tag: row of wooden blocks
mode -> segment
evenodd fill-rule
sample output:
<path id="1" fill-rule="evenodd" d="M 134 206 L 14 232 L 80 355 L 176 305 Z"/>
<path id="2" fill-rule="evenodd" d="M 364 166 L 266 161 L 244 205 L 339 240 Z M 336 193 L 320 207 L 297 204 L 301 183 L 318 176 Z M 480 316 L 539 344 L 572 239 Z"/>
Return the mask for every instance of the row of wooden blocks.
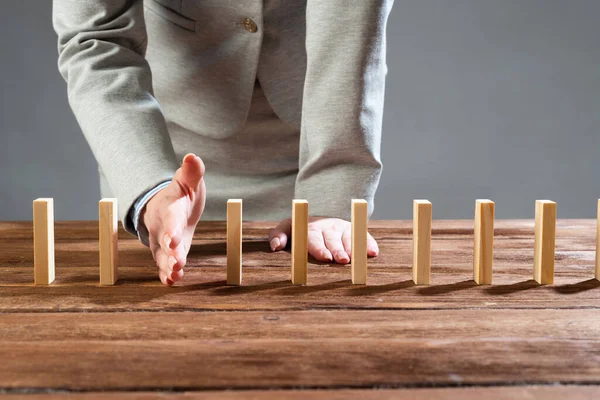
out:
<path id="1" fill-rule="evenodd" d="M 55 280 L 54 233 L 54 207 L 52 198 L 40 198 L 33 201 L 34 260 L 34 285 L 49 285 Z M 118 279 L 118 222 L 117 199 L 102 199 L 99 203 L 99 249 L 100 285 L 114 285 Z"/>
<path id="2" fill-rule="evenodd" d="M 34 237 L 34 280 L 36 285 L 49 285 L 55 277 L 53 198 L 41 198 L 33 201 Z M 533 277 L 539 284 L 552 284 L 554 279 L 556 215 L 556 203 L 548 200 L 537 200 L 535 210 L 534 267 Z M 478 284 L 492 284 L 494 226 L 494 202 L 490 200 L 476 200 L 474 226 L 473 280 Z M 102 199 L 99 203 L 99 243 L 100 285 L 114 285 L 118 278 L 118 238 L 117 199 Z M 418 285 L 430 285 L 431 252 L 432 203 L 427 200 L 413 200 L 413 281 Z M 307 200 L 292 200 L 292 249 L 291 280 L 293 284 L 306 285 L 308 276 L 308 231 L 309 213 Z M 351 278 L 353 284 L 367 284 L 367 251 L 368 205 L 365 200 L 354 199 L 351 203 Z M 232 199 L 227 202 L 227 284 L 232 285 L 242 285 L 242 199 Z M 597 235 L 595 277 L 600 280 L 600 235 Z M 598 228 L 600 228 L 600 199 L 598 205 Z"/>

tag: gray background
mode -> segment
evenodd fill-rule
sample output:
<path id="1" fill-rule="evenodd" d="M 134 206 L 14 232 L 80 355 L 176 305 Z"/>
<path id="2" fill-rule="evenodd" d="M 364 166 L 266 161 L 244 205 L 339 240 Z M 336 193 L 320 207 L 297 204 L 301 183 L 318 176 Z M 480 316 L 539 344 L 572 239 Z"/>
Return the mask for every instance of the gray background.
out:
<path id="1" fill-rule="evenodd" d="M 557 200 L 559 217 L 594 217 L 600 192 L 597 175 L 600 165 L 600 0 L 396 0 L 388 26 L 388 67 L 383 146 L 384 173 L 376 199 L 375 219 L 411 219 L 413 198 L 427 198 L 433 202 L 434 218 L 471 218 L 476 197 L 496 200 L 497 218 L 532 218 L 535 198 Z M 67 104 L 66 87 L 57 70 L 56 38 L 51 25 L 51 0 L 1 0 L 0 19 L 0 220 L 30 220 L 32 199 L 39 197 L 54 197 L 56 219 L 97 219 L 98 183 L 95 161 Z"/>

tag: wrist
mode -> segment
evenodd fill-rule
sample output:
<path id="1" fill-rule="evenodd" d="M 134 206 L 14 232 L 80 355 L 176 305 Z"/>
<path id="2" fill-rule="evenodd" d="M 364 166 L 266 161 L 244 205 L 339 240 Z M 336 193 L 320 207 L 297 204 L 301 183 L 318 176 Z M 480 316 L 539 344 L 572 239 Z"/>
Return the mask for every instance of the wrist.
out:
<path id="1" fill-rule="evenodd" d="M 135 203 L 134 208 L 133 223 L 139 239 L 144 245 L 149 246 L 149 241 L 146 217 L 148 206 L 155 196 L 170 183 L 170 181 L 166 181 L 159 184 L 141 196 Z"/>

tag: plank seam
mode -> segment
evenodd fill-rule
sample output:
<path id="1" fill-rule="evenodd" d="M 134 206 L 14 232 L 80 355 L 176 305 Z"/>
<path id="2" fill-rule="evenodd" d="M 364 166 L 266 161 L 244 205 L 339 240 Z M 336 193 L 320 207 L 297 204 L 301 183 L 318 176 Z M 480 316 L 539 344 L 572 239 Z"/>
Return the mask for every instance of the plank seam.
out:
<path id="1" fill-rule="evenodd" d="M 34 387 L 22 388 L 0 388 L 0 394 L 33 394 L 66 393 L 118 393 L 126 392 L 130 393 L 141 392 L 161 392 L 168 393 L 222 391 L 234 391 L 295 390 L 325 390 L 330 391 L 350 389 L 371 389 L 375 390 L 384 389 L 394 389 L 445 388 L 474 388 L 507 387 L 542 386 L 546 387 L 557 386 L 600 386 L 600 380 L 564 381 L 525 381 L 499 382 L 494 381 L 471 383 L 447 382 L 388 383 L 382 383 L 359 385 L 333 385 L 329 386 L 317 385 L 296 386 L 292 385 L 266 386 L 214 386 L 198 387 L 194 386 L 168 387 L 138 387 L 86 389 Z"/>

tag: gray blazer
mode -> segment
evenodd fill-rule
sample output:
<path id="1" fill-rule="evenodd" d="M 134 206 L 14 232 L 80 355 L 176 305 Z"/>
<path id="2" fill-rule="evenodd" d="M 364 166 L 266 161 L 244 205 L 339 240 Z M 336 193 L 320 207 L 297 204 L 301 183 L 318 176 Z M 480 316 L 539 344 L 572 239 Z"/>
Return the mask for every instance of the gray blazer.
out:
<path id="1" fill-rule="evenodd" d="M 257 78 L 271 107 L 281 120 L 297 128 L 300 133 L 299 155 L 294 197 L 309 200 L 311 215 L 332 216 L 348 219 L 350 198 L 365 198 L 373 211 L 373 200 L 381 172 L 380 149 L 386 63 L 385 26 L 394 0 L 53 0 L 53 24 L 58 35 L 59 69 L 67 83 L 69 102 L 113 195 L 119 199 L 119 213 L 125 224 L 127 214 L 138 197 L 159 183 L 172 177 L 179 164 L 174 151 L 167 124 L 217 139 L 226 138 L 244 127 Z"/>

